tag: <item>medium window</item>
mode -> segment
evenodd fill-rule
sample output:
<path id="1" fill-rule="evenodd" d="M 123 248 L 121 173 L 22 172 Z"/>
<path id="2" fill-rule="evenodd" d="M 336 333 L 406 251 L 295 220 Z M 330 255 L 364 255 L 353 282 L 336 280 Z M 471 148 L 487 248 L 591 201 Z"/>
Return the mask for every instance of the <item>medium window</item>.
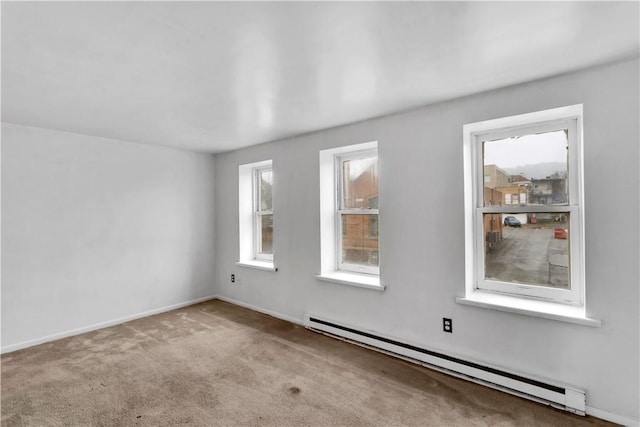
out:
<path id="1" fill-rule="evenodd" d="M 465 196 L 467 200 L 467 292 L 484 291 L 579 305 L 584 304 L 582 185 L 582 139 L 581 135 L 582 105 L 465 125 L 466 165 Z M 495 173 L 501 185 L 491 186 L 485 178 L 488 172 Z"/>
<path id="2" fill-rule="evenodd" d="M 378 141 L 362 143 L 323 150 L 319 151 L 320 195 L 320 272 L 316 277 L 321 280 L 384 291 L 385 287 L 381 282 L 380 274 L 379 217 L 379 202 Z"/>
<path id="3" fill-rule="evenodd" d="M 273 264 L 274 254 L 274 213 L 273 204 L 274 174 L 271 160 L 252 163 L 239 166 L 239 265 L 272 270 L 276 270 Z"/>
<path id="4" fill-rule="evenodd" d="M 378 213 L 378 159 L 376 150 L 370 150 L 336 156 L 338 206 L 336 214 L 339 226 L 338 235 L 338 269 L 363 273 L 378 274 L 379 268 Z"/>

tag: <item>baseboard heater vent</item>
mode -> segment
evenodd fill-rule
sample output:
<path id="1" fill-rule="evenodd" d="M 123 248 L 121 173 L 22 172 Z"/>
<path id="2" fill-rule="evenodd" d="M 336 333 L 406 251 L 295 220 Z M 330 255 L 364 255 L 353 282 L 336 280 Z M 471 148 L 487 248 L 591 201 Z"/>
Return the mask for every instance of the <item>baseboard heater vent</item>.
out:
<path id="1" fill-rule="evenodd" d="M 433 351 L 344 325 L 315 315 L 307 314 L 305 318 L 305 325 L 308 329 L 356 342 L 393 355 L 478 383 L 485 385 L 580 415 L 585 415 L 586 405 L 585 392 L 572 387 L 551 384 L 537 380 Z"/>

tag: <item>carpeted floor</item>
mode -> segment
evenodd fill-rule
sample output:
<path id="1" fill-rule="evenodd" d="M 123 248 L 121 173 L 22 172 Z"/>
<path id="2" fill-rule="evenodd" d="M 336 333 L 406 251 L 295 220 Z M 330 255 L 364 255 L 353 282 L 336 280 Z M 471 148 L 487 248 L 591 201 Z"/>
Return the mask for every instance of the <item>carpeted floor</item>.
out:
<path id="1" fill-rule="evenodd" d="M 292 324 L 220 301 L 212 301 L 11 353 L 2 356 L 2 426 L 133 426 L 137 425 L 256 426 L 556 426 L 611 425 L 595 418 L 576 416 L 434 371 L 370 350 L 321 335 Z"/>

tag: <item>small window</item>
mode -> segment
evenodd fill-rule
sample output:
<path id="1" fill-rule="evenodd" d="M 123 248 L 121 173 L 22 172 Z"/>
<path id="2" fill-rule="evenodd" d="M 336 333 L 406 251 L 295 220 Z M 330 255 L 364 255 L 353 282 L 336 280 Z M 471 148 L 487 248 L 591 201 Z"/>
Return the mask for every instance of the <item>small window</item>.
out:
<path id="1" fill-rule="evenodd" d="M 239 264 L 269 269 L 273 269 L 274 249 L 274 206 L 273 202 L 274 178 L 272 160 L 268 160 L 239 166 Z"/>
<path id="2" fill-rule="evenodd" d="M 272 202 L 273 192 L 273 172 L 272 167 L 268 166 L 254 169 L 254 191 L 255 195 L 254 210 L 254 226 L 255 246 L 254 259 L 259 260 L 273 260 L 273 206 Z"/>
<path id="3" fill-rule="evenodd" d="M 467 245 L 467 292 L 490 292 L 576 305 L 584 305 L 584 270 L 582 188 L 582 137 L 581 133 L 582 105 L 465 125 L 465 144 L 469 145 L 466 173 L 465 196 L 467 203 L 466 241 Z M 523 176 L 534 185 L 526 187 L 518 186 L 517 181 L 496 190 L 504 192 L 504 205 L 498 206 L 487 199 L 486 170 L 501 169 L 514 178 Z M 496 215 L 503 220 L 496 221 Z"/>

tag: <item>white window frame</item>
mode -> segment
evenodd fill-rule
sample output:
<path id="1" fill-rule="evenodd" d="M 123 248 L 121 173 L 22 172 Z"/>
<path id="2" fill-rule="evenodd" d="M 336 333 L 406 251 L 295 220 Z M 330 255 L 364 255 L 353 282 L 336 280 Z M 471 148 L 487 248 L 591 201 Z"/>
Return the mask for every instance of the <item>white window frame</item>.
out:
<path id="1" fill-rule="evenodd" d="M 466 297 L 471 299 L 475 298 L 474 294 L 490 293 L 583 307 L 585 302 L 584 254 L 584 220 L 583 167 L 582 152 L 583 146 L 582 123 L 583 111 L 582 104 L 464 125 L 465 207 L 465 243 Z M 570 219 L 569 276 L 570 290 L 485 279 L 485 259 L 483 214 L 492 213 L 516 214 L 521 213 L 542 213 L 545 212 L 568 212 Z M 522 135 L 553 131 L 569 128 L 568 155 L 569 201 L 568 205 L 526 206 L 513 205 L 500 207 L 490 206 L 484 207 L 483 196 L 484 182 L 482 141 L 501 139 Z"/>
<path id="2" fill-rule="evenodd" d="M 264 210 L 260 209 L 261 186 L 260 179 L 260 173 L 270 171 L 273 173 L 273 169 L 271 164 L 263 166 L 254 167 L 252 171 L 253 177 L 253 214 L 254 218 L 253 222 L 254 226 L 253 253 L 253 260 L 273 262 L 273 254 L 260 253 L 260 249 L 262 237 L 262 231 L 261 222 L 262 216 L 273 215 L 273 189 L 272 192 L 272 209 Z"/>
<path id="3" fill-rule="evenodd" d="M 378 150 L 378 141 L 372 141 L 363 143 L 322 150 L 319 153 L 320 215 L 320 272 L 316 276 L 318 280 L 380 291 L 387 289 L 381 282 L 381 274 L 369 274 L 344 270 L 339 270 L 339 244 L 341 236 L 341 221 L 339 225 L 337 218 L 338 204 L 337 190 L 338 186 L 338 176 L 336 170 L 336 156 L 344 156 L 351 153 L 372 150 Z M 382 257 L 382 246 L 379 245 L 379 267 Z M 379 229 L 379 238 L 382 243 L 383 233 Z M 379 188 L 379 197 L 383 196 L 380 188 Z"/>
<path id="4" fill-rule="evenodd" d="M 261 229 L 258 222 L 261 216 L 274 212 L 276 178 L 274 173 L 272 195 L 272 209 L 267 211 L 260 211 L 258 200 L 259 194 L 258 171 L 273 170 L 273 161 L 269 160 L 239 165 L 239 208 L 238 212 L 239 228 L 239 259 L 236 264 L 241 266 L 276 271 L 273 254 L 259 254 L 258 252 Z M 276 220 L 274 216 L 274 255 L 275 251 Z"/>
<path id="5" fill-rule="evenodd" d="M 338 246 L 336 250 L 336 260 L 337 270 L 347 271 L 364 274 L 379 275 L 379 254 L 378 257 L 378 267 L 360 265 L 356 264 L 346 263 L 342 261 L 343 242 L 343 223 L 342 219 L 343 215 L 379 215 L 379 209 L 345 208 L 343 204 L 344 200 L 343 193 L 344 189 L 343 162 L 353 160 L 357 160 L 369 157 L 376 156 L 376 163 L 378 154 L 377 149 L 367 149 L 365 150 L 355 151 L 335 156 L 335 172 L 336 176 L 335 181 L 337 185 L 335 193 L 336 195 L 336 212 L 335 216 L 336 224 L 336 241 Z"/>

